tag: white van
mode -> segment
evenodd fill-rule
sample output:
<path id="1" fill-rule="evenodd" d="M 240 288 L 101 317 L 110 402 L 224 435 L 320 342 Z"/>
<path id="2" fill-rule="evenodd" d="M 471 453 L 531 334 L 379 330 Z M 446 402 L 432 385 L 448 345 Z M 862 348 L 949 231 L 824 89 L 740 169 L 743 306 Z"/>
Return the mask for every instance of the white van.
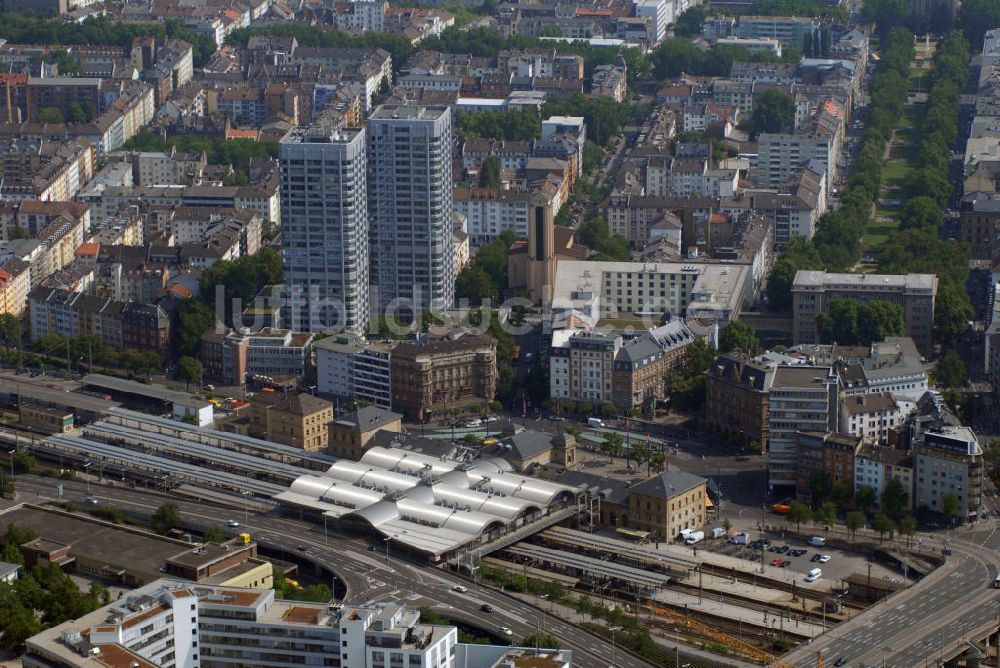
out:
<path id="1" fill-rule="evenodd" d="M 822 537 L 814 536 L 808 539 L 808 545 L 816 547 L 823 547 L 826 543 L 826 539 Z"/>
<path id="2" fill-rule="evenodd" d="M 602 420 L 598 418 L 591 417 L 587 419 L 587 424 L 589 427 L 602 428 L 605 426 Z"/>
<path id="3" fill-rule="evenodd" d="M 813 582 L 819 579 L 822 575 L 822 570 L 819 568 L 815 568 L 810 570 L 805 577 L 805 582 Z"/>

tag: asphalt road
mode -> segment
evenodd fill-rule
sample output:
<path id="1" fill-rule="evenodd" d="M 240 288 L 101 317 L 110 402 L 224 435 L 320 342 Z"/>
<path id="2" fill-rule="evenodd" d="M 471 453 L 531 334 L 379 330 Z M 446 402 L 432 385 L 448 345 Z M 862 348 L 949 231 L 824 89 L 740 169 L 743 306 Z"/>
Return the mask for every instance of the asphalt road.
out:
<path id="1" fill-rule="evenodd" d="M 227 518 L 237 519 L 243 525 L 236 529 L 224 529 L 229 535 L 247 530 L 258 543 L 285 553 L 290 560 L 311 562 L 336 574 L 348 586 L 348 603 L 357 604 L 373 600 L 394 598 L 415 607 L 430 605 L 442 612 L 500 636 L 500 627 L 507 626 L 513 631 L 513 643 L 539 629 L 552 634 L 574 653 L 573 664 L 582 668 L 610 668 L 613 651 L 612 644 L 556 617 L 544 615 L 537 608 L 490 589 L 478 587 L 446 571 L 413 564 L 381 551 L 370 552 L 367 541 L 331 532 L 325 537 L 322 526 L 266 514 L 231 511 L 173 498 L 181 511 L 185 527 L 197 530 L 224 524 Z M 56 497 L 56 485 L 62 483 L 64 491 L 63 498 L 81 502 L 87 496 L 85 483 L 24 476 L 16 479 L 21 502 L 42 502 Z M 164 500 L 159 495 L 123 488 L 92 487 L 91 493 L 103 502 L 141 516 L 150 516 Z M 619 666 L 649 666 L 644 662 L 629 654 L 623 659 L 620 647 L 617 653 Z M 479 609 L 486 602 L 493 607 L 493 613 L 484 613 Z M 457 592 L 452 588 L 461 584 L 469 588 L 466 593 Z"/>
<path id="2" fill-rule="evenodd" d="M 914 586 L 871 608 L 786 656 L 786 660 L 797 666 L 815 666 L 816 651 L 823 650 L 828 664 L 840 657 L 847 658 L 851 666 L 883 666 L 901 668 L 924 665 L 930 661 L 932 666 L 958 642 L 978 636 L 981 628 L 996 627 L 1000 612 L 1000 591 L 990 586 L 997 573 L 1000 536 L 994 519 L 974 532 L 959 529 L 957 534 L 963 538 L 948 541 L 953 553 L 943 565 Z"/>

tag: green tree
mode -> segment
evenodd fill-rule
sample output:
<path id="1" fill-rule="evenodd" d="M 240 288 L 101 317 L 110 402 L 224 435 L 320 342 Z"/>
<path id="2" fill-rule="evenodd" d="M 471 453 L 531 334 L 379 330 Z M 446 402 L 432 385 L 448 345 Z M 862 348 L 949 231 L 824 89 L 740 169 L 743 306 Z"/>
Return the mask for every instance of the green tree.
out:
<path id="1" fill-rule="evenodd" d="M 779 89 L 768 89 L 759 95 L 755 101 L 750 121 L 750 127 L 754 133 L 777 133 L 791 130 L 794 124 L 795 114 L 795 104 L 791 95 Z"/>
<path id="2" fill-rule="evenodd" d="M 879 541 L 883 541 L 884 534 L 892 532 L 895 528 L 895 524 L 886 514 L 878 513 L 873 519 L 872 524 L 872 528 L 879 533 Z"/>
<path id="3" fill-rule="evenodd" d="M 829 496 L 831 489 L 830 477 L 823 470 L 815 470 L 809 475 L 808 487 L 811 495 L 814 501 L 823 501 Z"/>
<path id="4" fill-rule="evenodd" d="M 480 187 L 499 188 L 502 186 L 501 175 L 501 164 L 498 156 L 491 156 L 482 162 L 478 180 Z"/>
<path id="5" fill-rule="evenodd" d="M 875 506 L 876 502 L 876 497 L 875 490 L 871 487 L 867 485 L 863 485 L 857 489 L 855 497 L 855 504 L 862 512 L 866 512 Z"/>
<path id="6" fill-rule="evenodd" d="M 881 510 L 891 518 L 898 518 L 907 504 L 908 496 L 906 489 L 898 478 L 893 478 L 886 483 L 881 495 Z"/>
<path id="7" fill-rule="evenodd" d="M 961 505 L 961 504 L 957 496 L 953 493 L 946 493 L 942 498 L 942 513 L 949 518 L 957 518 Z"/>
<path id="8" fill-rule="evenodd" d="M 40 110 L 37 118 L 38 122 L 48 124 L 60 124 L 64 123 L 64 119 L 62 113 L 58 108 L 52 107 L 45 107 Z"/>
<path id="9" fill-rule="evenodd" d="M 511 246 L 515 240 L 515 234 L 509 230 L 505 230 L 494 240 L 480 247 L 476 255 L 475 264 L 487 272 L 500 293 L 508 288 L 507 274 L 507 258 Z"/>
<path id="10" fill-rule="evenodd" d="M 837 509 L 835 503 L 827 501 L 823 503 L 820 507 L 816 517 L 822 525 L 832 526 L 836 523 L 837 517 Z"/>
<path id="11" fill-rule="evenodd" d="M 792 306 L 791 287 L 798 270 L 822 269 L 822 262 L 816 249 L 810 241 L 802 237 L 793 237 L 778 260 L 774 264 L 768 279 L 767 291 L 768 301 L 771 308 L 778 311 L 790 311 Z"/>
<path id="12" fill-rule="evenodd" d="M 824 344 L 836 343 L 845 344 L 854 344 L 858 339 L 858 314 L 859 302 L 854 299 L 833 299 L 828 302 L 825 311 L 816 315 L 816 325 L 820 340 Z"/>
<path id="13" fill-rule="evenodd" d="M 742 321 L 732 321 L 722 329 L 719 339 L 719 352 L 729 352 L 733 350 L 740 350 L 753 357 L 760 353 L 761 345 L 752 326 Z"/>
<path id="14" fill-rule="evenodd" d="M 497 305 L 501 297 L 499 288 L 490 275 L 480 264 L 472 264 L 463 269 L 456 279 L 455 290 L 457 299 L 467 299 L 471 305 L 477 306 L 486 301 Z"/>
<path id="15" fill-rule="evenodd" d="M 158 533 L 164 534 L 168 533 L 173 529 L 179 527 L 181 522 L 181 516 L 179 508 L 175 503 L 167 502 L 158 507 L 153 516 L 151 524 L 152 528 Z"/>
<path id="16" fill-rule="evenodd" d="M 933 377 L 937 386 L 944 388 L 956 388 L 964 385 L 968 377 L 966 368 L 964 362 L 956 351 L 952 350 L 947 353 L 938 363 L 933 372 Z"/>
<path id="17" fill-rule="evenodd" d="M 858 511 L 851 511 L 846 514 L 845 519 L 845 526 L 851 534 L 853 540 L 856 536 L 856 532 L 865 524 L 865 517 L 863 513 Z"/>
<path id="18" fill-rule="evenodd" d="M 6 345 L 19 344 L 22 336 L 22 332 L 20 322 L 15 316 L 9 313 L 5 313 L 0 316 L 0 338 Z"/>
<path id="19" fill-rule="evenodd" d="M 591 259 L 595 260 L 626 261 L 630 260 L 630 253 L 625 239 L 619 235 L 614 235 L 609 232 L 606 222 L 601 218 L 594 217 L 583 222 L 578 229 L 577 234 L 582 243 L 597 252 Z"/>
<path id="20" fill-rule="evenodd" d="M 902 211 L 900 229 L 923 228 L 938 230 L 944 225 L 944 213 L 939 204 L 929 197 L 925 196 L 918 196 L 910 199 Z"/>
<path id="21" fill-rule="evenodd" d="M 800 532 L 802 523 L 811 521 L 812 517 L 812 513 L 810 509 L 807 505 L 794 499 L 789 505 L 789 510 L 786 516 L 788 520 L 796 525 L 796 530 Z"/>
<path id="22" fill-rule="evenodd" d="M 602 452 L 612 457 L 619 456 L 624 452 L 624 442 L 622 437 L 620 434 L 613 432 L 609 432 L 604 435 L 604 439 L 601 445 Z M 628 454 L 626 451 L 626 458 L 628 461 Z"/>
<path id="23" fill-rule="evenodd" d="M 186 388 L 192 382 L 196 383 L 200 386 L 203 375 L 203 368 L 202 364 L 198 359 L 188 356 L 182 356 L 178 363 L 178 375 L 185 380 Z"/>
<path id="24" fill-rule="evenodd" d="M 705 20 L 709 15 L 711 11 L 706 5 L 697 5 L 687 8 L 677 19 L 674 25 L 674 34 L 680 37 L 693 37 L 701 34 L 703 24 Z"/>
<path id="25" fill-rule="evenodd" d="M 969 322 L 975 318 L 975 312 L 963 285 L 953 280 L 946 280 L 939 283 L 938 297 L 935 303 L 934 328 L 937 340 L 946 346 L 950 346 L 963 334 L 970 329 Z"/>
<path id="26" fill-rule="evenodd" d="M 889 337 L 905 336 L 905 325 L 902 307 L 898 304 L 881 301 L 873 301 L 861 305 L 858 310 L 857 331 L 857 342 L 863 344 L 882 341 Z"/>
<path id="27" fill-rule="evenodd" d="M 217 543 L 222 543 L 225 539 L 225 535 L 221 528 L 212 525 L 203 535 L 204 542 Z"/>
<path id="28" fill-rule="evenodd" d="M 177 345 L 179 354 L 186 357 L 197 358 L 200 346 L 201 337 L 206 332 L 216 323 L 216 317 L 211 307 L 199 298 L 191 298 L 184 301 L 178 309 Z"/>
<path id="29" fill-rule="evenodd" d="M 909 547 L 912 537 L 916 534 L 917 522 L 913 517 L 908 516 L 902 518 L 899 522 L 899 532 L 903 535 L 907 537 L 907 546 Z"/>

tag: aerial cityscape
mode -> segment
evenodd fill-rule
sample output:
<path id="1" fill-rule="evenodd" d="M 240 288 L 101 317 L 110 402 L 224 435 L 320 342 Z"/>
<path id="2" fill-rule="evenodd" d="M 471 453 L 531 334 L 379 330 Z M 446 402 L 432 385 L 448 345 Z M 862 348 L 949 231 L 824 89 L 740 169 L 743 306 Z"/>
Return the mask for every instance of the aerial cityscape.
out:
<path id="1" fill-rule="evenodd" d="M 1000 663 L 1000 0 L 0 0 L 0 668 L 746 668 L 975 668 Z"/>

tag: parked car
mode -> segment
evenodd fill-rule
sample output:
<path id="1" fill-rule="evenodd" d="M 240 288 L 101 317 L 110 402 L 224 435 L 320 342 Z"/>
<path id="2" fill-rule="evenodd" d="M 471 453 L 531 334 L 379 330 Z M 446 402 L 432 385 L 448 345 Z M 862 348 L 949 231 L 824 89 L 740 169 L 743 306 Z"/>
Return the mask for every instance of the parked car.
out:
<path id="1" fill-rule="evenodd" d="M 791 561 L 787 560 L 785 560 L 779 565 L 783 568 L 785 568 L 791 565 Z"/>
<path id="2" fill-rule="evenodd" d="M 814 563 L 820 561 L 821 555 L 817 553 L 818 554 L 814 554 L 809 561 Z"/>
<path id="3" fill-rule="evenodd" d="M 824 555 L 821 555 L 819 559 L 818 558 L 819 563 L 826 563 L 830 561 L 831 559 L 830 555 Z"/>

